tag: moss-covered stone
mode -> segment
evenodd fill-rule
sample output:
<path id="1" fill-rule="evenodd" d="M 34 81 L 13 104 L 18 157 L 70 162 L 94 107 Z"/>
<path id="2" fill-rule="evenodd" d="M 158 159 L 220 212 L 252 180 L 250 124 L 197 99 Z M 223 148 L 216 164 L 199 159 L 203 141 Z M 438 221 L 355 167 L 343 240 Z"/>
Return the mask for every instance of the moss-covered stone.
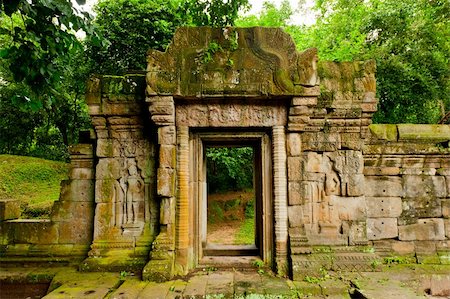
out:
<path id="1" fill-rule="evenodd" d="M 399 140 L 403 140 L 424 141 L 437 143 L 440 142 L 445 142 L 450 140 L 450 125 L 430 125 L 408 124 L 398 124 Z"/>
<path id="2" fill-rule="evenodd" d="M 370 132 L 377 138 L 381 140 L 393 141 L 397 141 L 398 135 L 397 129 L 397 125 L 385 124 L 370 124 L 369 127 Z"/>

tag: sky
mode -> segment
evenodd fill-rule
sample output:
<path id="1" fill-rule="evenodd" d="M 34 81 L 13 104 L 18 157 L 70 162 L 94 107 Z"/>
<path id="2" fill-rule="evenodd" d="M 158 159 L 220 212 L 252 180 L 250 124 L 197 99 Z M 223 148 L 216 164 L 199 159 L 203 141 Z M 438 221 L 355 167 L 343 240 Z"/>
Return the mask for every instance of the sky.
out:
<path id="1" fill-rule="evenodd" d="M 305 2 L 305 6 L 308 10 L 302 12 L 298 11 L 294 14 L 291 20 L 291 24 L 301 25 L 303 24 L 308 25 L 314 24 L 315 20 L 314 14 L 312 13 L 311 9 L 314 4 L 314 0 L 302 0 L 300 1 Z M 260 12 L 262 8 L 263 2 L 266 0 L 249 0 L 249 2 L 252 6 L 251 11 L 250 9 L 249 14 L 256 14 Z M 86 0 L 86 4 L 83 8 L 86 10 L 91 10 L 91 8 L 98 0 Z M 299 0 L 289 0 L 292 7 L 295 11 L 298 7 Z M 283 0 L 269 0 L 273 3 L 279 7 L 282 1 Z M 74 0 L 72 0 L 72 2 L 77 2 Z"/>

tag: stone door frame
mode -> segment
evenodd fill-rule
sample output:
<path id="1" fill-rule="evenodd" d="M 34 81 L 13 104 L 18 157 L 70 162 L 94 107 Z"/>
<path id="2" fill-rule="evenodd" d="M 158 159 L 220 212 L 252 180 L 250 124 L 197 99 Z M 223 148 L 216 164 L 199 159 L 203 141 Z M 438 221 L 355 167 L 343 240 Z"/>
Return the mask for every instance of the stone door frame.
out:
<path id="1" fill-rule="evenodd" d="M 190 134 L 190 143 L 191 167 L 190 184 L 191 188 L 190 201 L 196 213 L 193 214 L 194 232 L 194 253 L 196 264 L 202 264 L 204 242 L 206 239 L 206 226 L 207 219 L 206 214 L 207 194 L 206 165 L 205 148 L 208 146 L 248 146 L 253 148 L 255 157 L 254 161 L 255 185 L 255 223 L 256 227 L 255 244 L 258 249 L 258 256 L 268 265 L 273 265 L 273 196 L 272 161 L 271 142 L 269 134 L 263 131 L 253 132 L 235 132 L 231 131 L 223 132 L 197 132 L 194 130 Z M 255 254 L 249 254 L 251 257 Z"/>

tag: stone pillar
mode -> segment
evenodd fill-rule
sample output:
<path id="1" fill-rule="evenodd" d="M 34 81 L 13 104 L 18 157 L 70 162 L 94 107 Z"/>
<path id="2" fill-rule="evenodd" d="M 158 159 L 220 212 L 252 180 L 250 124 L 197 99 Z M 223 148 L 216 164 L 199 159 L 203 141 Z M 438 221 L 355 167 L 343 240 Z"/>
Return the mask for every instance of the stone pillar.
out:
<path id="1" fill-rule="evenodd" d="M 288 265 L 287 260 L 288 219 L 287 206 L 287 188 L 286 147 L 285 130 L 283 126 L 275 126 L 272 131 L 273 135 L 273 160 L 274 190 L 275 241 L 276 248 L 275 253 L 276 263 L 278 274 L 283 275 L 287 274 Z"/>
<path id="2" fill-rule="evenodd" d="M 157 170 L 157 195 L 160 200 L 160 232 L 153 243 L 150 255 L 150 260 L 144 268 L 142 275 L 144 280 L 158 281 L 159 282 L 168 280 L 173 277 L 174 272 L 175 250 L 175 244 L 176 234 L 175 230 L 176 224 L 175 218 L 176 212 L 176 185 L 177 178 L 176 174 L 177 162 L 177 134 L 175 124 L 175 110 L 173 97 L 150 96 L 149 95 L 146 100 L 149 105 L 150 116 L 153 123 L 158 126 L 158 136 L 159 166 Z"/>
<path id="3" fill-rule="evenodd" d="M 97 162 L 95 166 L 95 210 L 93 243 L 88 257 L 81 265 L 81 270 L 92 271 L 134 271 L 141 270 L 147 260 L 151 244 L 154 239 L 155 224 L 151 222 L 152 214 L 156 214 L 151 190 L 154 180 L 154 147 L 151 136 L 153 132 L 142 119 L 142 107 L 145 78 L 140 75 L 128 75 L 123 77 L 115 76 L 104 76 L 100 78 L 93 78 L 88 82 L 87 93 L 86 97 L 96 137 L 95 157 Z"/>
<path id="4" fill-rule="evenodd" d="M 189 212 L 189 129 L 185 126 L 180 126 L 178 129 L 178 134 L 177 138 L 178 142 L 178 182 L 177 215 L 177 267 L 176 272 L 180 274 L 186 274 L 188 269 L 189 257 L 188 249 L 189 247 L 189 221 L 190 217 Z"/>

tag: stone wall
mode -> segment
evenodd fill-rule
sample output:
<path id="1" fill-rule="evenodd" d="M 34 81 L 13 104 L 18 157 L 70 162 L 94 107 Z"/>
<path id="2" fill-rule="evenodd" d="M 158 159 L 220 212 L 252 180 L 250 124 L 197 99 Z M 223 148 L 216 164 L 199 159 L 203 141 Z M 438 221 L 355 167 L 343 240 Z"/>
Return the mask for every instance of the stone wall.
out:
<path id="1" fill-rule="evenodd" d="M 367 235 L 376 252 L 382 257 L 397 256 L 404 256 L 407 261 L 422 263 L 435 263 L 450 264 L 450 224 L 449 220 L 450 202 L 450 153 L 449 149 L 450 131 L 450 125 L 414 125 L 400 124 L 398 125 L 374 125 L 370 127 L 371 135 L 364 148 L 364 168 L 367 211 Z"/>
<path id="2" fill-rule="evenodd" d="M 375 256 L 369 252 L 366 230 L 367 226 L 367 216 L 364 177 L 363 144 L 369 133 L 368 127 L 371 122 L 371 116 L 376 111 L 375 84 L 375 65 L 373 61 L 366 62 L 338 63 L 327 62 L 319 64 L 320 94 L 316 96 L 293 98 L 289 112 L 288 135 L 287 134 L 289 215 L 289 232 L 293 273 L 294 279 L 301 279 L 305 274 L 316 273 L 321 268 L 337 270 L 366 270 Z"/>
<path id="3" fill-rule="evenodd" d="M 83 270 L 133 270 L 140 269 L 145 265 L 150 249 L 151 244 L 159 227 L 159 206 L 155 199 L 155 164 L 154 131 L 148 123 L 147 111 L 144 105 L 145 75 L 134 74 L 121 77 L 106 76 L 91 78 L 88 83 L 88 92 L 86 97 L 96 137 L 95 194 L 95 210 L 93 240 L 89 256 L 81 266 Z"/>
<path id="4" fill-rule="evenodd" d="M 50 220 L 18 220 L 12 203 L 0 203 L 1 254 L 4 259 L 23 261 L 28 257 L 56 260 L 85 259 L 80 265 L 83 270 L 143 271 L 143 279 L 166 280 L 177 274 L 183 275 L 198 266 L 202 248 L 199 239 L 199 197 L 206 183 L 197 177 L 203 139 L 199 133 L 227 135 L 226 140 L 238 144 L 256 132 L 264 152 L 264 196 L 260 195 L 269 217 L 265 216 L 263 240 L 268 263 L 280 274 L 292 273 L 293 279 L 302 280 L 304 275 L 318 272 L 320 268 L 352 271 L 373 270 L 382 258 L 400 256 L 407 261 L 425 263 L 450 263 L 450 125 L 371 125 L 371 119 L 377 105 L 374 62 L 318 62 L 315 48 L 298 53 L 291 38 L 279 28 L 214 29 L 203 27 L 178 29 L 172 44 L 165 53 L 150 51 L 147 73 L 133 75 L 92 77 L 88 85 L 87 101 L 93 125 L 92 144 L 81 144 L 71 148 L 72 168 L 69 181 L 63 183 L 60 200 L 55 203 Z M 222 48 L 209 63 L 201 62 L 211 42 L 221 43 Z"/>
<path id="5" fill-rule="evenodd" d="M 92 241 L 92 237 L 94 213 L 94 161 L 93 144 L 78 144 L 69 148 L 71 160 L 69 179 L 61 182 L 61 191 L 59 200 L 54 203 L 49 219 L 36 220 L 20 219 L 20 213 L 9 213 L 10 206 L 4 206 L 4 216 L 0 221 L 0 235 L 1 247 L 0 254 L 4 262 L 9 262 L 21 264 L 25 262 L 37 262 L 68 263 L 79 262 L 85 258 Z"/>

